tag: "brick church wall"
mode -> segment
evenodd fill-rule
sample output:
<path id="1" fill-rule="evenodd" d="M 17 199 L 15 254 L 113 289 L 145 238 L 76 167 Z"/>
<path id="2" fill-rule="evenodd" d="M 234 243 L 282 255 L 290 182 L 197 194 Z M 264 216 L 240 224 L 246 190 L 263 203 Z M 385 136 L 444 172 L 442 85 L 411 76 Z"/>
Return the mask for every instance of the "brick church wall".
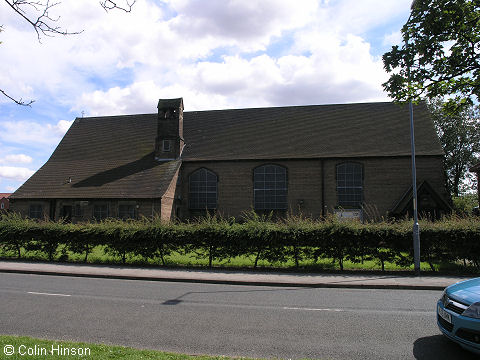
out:
<path id="1" fill-rule="evenodd" d="M 267 164 L 276 164 L 287 168 L 288 190 L 288 211 L 294 214 L 302 214 L 309 217 L 317 218 L 334 212 L 337 205 L 336 178 L 336 165 L 346 161 L 353 161 L 363 165 L 364 172 L 363 191 L 364 203 L 369 211 L 373 211 L 376 215 L 385 216 L 394 206 L 411 186 L 411 161 L 409 156 L 401 157 L 333 159 L 317 159 L 266 161 L 255 160 L 241 161 L 212 161 L 184 162 L 172 180 L 168 189 L 162 199 L 56 199 L 55 204 L 55 219 L 60 219 L 62 206 L 67 205 L 75 206 L 79 201 L 84 201 L 80 217 L 73 216 L 72 222 L 87 221 L 93 219 L 93 208 L 95 204 L 108 204 L 110 217 L 117 217 L 119 204 L 134 204 L 136 217 L 146 217 L 159 216 L 164 220 L 179 218 L 184 220 L 196 216 L 199 212 L 190 211 L 188 203 L 189 175 L 198 169 L 205 168 L 215 173 L 218 178 L 218 213 L 223 216 L 240 218 L 243 212 L 253 209 L 254 202 L 253 187 L 253 171 L 256 167 Z M 447 200 L 448 196 L 445 191 L 441 156 L 418 156 L 417 161 L 417 183 L 426 180 L 439 195 Z M 11 204 L 11 210 L 28 217 L 30 204 L 41 204 L 44 216 L 48 217 L 52 203 L 48 200 L 28 200 L 16 199 Z"/>
<path id="2" fill-rule="evenodd" d="M 189 175 L 202 167 L 214 172 L 218 178 L 218 213 L 224 216 L 240 217 L 244 211 L 252 209 L 254 204 L 253 185 L 253 170 L 258 166 L 268 164 L 276 164 L 287 168 L 288 184 L 288 203 L 289 211 L 294 214 L 302 214 L 309 217 L 318 218 L 323 214 L 333 213 L 337 204 L 336 177 L 336 165 L 346 161 L 353 161 L 363 165 L 364 173 L 363 191 L 364 203 L 378 215 L 385 216 L 394 206 L 411 186 L 411 161 L 409 156 L 404 157 L 333 159 L 284 160 L 278 161 L 225 161 L 183 162 L 179 184 L 181 196 L 180 212 L 182 218 L 190 218 L 196 213 L 188 209 L 188 199 Z M 442 169 L 442 157 L 438 156 L 417 157 L 417 178 L 418 184 L 426 179 L 439 195 L 446 199 L 447 195 L 444 189 L 444 175 Z M 324 182 L 323 190 L 324 198 L 322 202 L 322 178 Z M 322 177 L 322 166 L 324 173 Z M 322 204 L 324 208 L 322 214 Z"/>

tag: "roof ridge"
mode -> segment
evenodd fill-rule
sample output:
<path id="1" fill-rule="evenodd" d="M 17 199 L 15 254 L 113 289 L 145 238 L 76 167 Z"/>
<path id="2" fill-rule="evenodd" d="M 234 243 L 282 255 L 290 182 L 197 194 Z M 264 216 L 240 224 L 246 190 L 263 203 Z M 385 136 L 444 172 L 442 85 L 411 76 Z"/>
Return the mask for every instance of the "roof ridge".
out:
<path id="1" fill-rule="evenodd" d="M 158 114 L 156 113 L 140 113 L 139 114 L 135 114 L 115 115 L 96 116 L 80 117 L 76 117 L 75 120 L 91 120 L 96 119 L 115 118 L 135 117 L 144 116 L 155 116 Z"/>
<path id="2" fill-rule="evenodd" d="M 366 105 L 370 106 L 381 105 L 385 105 L 389 104 L 394 105 L 398 103 L 390 101 L 379 101 L 377 102 L 362 102 L 322 104 L 289 105 L 275 106 L 246 107 L 236 108 L 213 109 L 184 111 L 184 113 L 212 112 L 255 110 L 282 109 L 307 108 L 330 107 L 337 107 L 342 106 L 342 107 Z M 153 116 L 157 115 L 156 111 L 155 113 L 143 113 L 133 114 L 113 115 L 80 117 L 76 117 L 76 119 L 83 120 L 81 119 L 88 120 L 95 119 L 116 118 L 135 117 L 144 116 Z"/>
<path id="3" fill-rule="evenodd" d="M 204 112 L 224 111 L 247 110 L 277 109 L 298 108 L 305 108 L 310 107 L 314 108 L 323 107 L 328 107 L 349 106 L 370 105 L 370 106 L 382 104 L 393 104 L 391 105 L 397 104 L 391 101 L 382 101 L 380 102 L 375 102 L 343 103 L 321 104 L 290 105 L 274 106 L 251 107 L 239 108 L 221 109 L 203 110 L 199 110 L 185 111 L 184 113 Z"/>

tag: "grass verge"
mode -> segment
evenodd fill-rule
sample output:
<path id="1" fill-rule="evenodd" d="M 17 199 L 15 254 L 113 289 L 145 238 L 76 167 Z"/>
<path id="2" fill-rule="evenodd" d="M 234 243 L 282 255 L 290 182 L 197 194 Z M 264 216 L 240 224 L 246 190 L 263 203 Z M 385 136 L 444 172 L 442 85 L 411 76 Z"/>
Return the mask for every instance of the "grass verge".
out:
<path id="1" fill-rule="evenodd" d="M 39 359 L 50 359 L 54 360 L 67 359 L 81 359 L 110 360 L 120 359 L 133 360 L 188 360 L 192 359 L 199 360 L 227 360 L 232 358 L 220 356 L 216 357 L 208 356 L 195 356 L 183 354 L 168 353 L 154 350 L 143 350 L 126 347 L 87 343 L 49 340 L 20 336 L 16 336 L 0 335 L 0 358 L 12 360 Z M 8 354 L 13 351 L 12 355 Z"/>
<path id="2" fill-rule="evenodd" d="M 177 252 L 173 252 L 165 257 L 166 265 L 162 265 L 159 259 L 156 261 L 138 256 L 127 255 L 127 266 L 186 268 L 208 268 L 208 259 L 197 257 L 195 253 L 182 254 Z M 298 268 L 292 259 L 282 262 L 270 262 L 263 259 L 258 262 L 257 270 L 315 272 L 339 272 L 338 262 L 328 258 L 321 258 L 316 261 L 310 260 L 301 260 Z M 240 256 L 224 260 L 213 260 L 213 268 L 222 269 L 228 269 L 253 270 L 255 260 L 254 256 Z M 93 249 L 87 260 L 87 264 L 97 264 L 122 265 L 121 257 L 106 253 L 103 246 L 98 246 Z M 22 251 L 22 256 L 19 260 L 16 253 L 12 251 L 4 251 L 0 246 L 0 259 L 27 261 L 48 261 L 47 255 L 38 251 Z M 381 266 L 379 262 L 374 260 L 366 260 L 362 262 L 352 262 L 345 259 L 344 270 L 351 271 L 381 272 Z M 475 269 L 466 267 L 459 263 L 446 262 L 448 263 L 434 263 L 436 271 L 442 273 L 456 274 L 471 273 Z M 79 263 L 84 263 L 84 255 L 73 253 L 69 251 L 64 252 L 60 250 L 54 260 L 58 262 Z M 402 266 L 389 262 L 385 262 L 385 272 L 396 272 L 413 271 L 413 266 Z M 433 272 L 427 262 L 421 262 L 421 270 L 425 272 Z"/>

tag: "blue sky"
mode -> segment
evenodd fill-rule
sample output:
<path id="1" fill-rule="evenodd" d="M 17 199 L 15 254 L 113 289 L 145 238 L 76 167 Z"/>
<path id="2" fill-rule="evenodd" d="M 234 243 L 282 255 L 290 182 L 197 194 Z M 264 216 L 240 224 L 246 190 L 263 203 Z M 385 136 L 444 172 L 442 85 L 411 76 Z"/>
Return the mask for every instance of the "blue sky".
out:
<path id="1" fill-rule="evenodd" d="M 0 23 L 4 30 L 0 35 L 0 88 L 17 98 L 36 100 L 31 107 L 22 107 L 14 104 L 6 98 L 0 97 L 0 192 L 12 192 L 45 163 L 76 117 L 144 113 L 155 113 L 158 98 L 184 97 L 185 111 L 232 108 L 382 101 L 389 99 L 380 86 L 387 78 L 380 56 L 401 40 L 400 29 L 409 16 L 410 0 L 138 0 L 129 14 L 118 11 L 105 12 L 95 0 L 64 0 L 52 10 L 52 17 L 61 16 L 56 24 L 71 31 L 84 30 L 78 35 L 37 38 L 33 29 L 12 12 L 5 2 L 0 2 Z"/>

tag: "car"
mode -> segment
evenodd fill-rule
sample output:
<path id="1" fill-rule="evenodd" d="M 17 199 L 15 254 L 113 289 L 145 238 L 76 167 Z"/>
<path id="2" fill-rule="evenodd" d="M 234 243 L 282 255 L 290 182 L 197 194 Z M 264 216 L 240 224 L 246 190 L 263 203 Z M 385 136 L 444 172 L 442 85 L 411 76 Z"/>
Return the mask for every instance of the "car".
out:
<path id="1" fill-rule="evenodd" d="M 474 278 L 451 285 L 446 288 L 437 303 L 437 324 L 440 330 L 444 335 L 464 348 L 475 353 L 480 354 L 480 278 Z"/>

